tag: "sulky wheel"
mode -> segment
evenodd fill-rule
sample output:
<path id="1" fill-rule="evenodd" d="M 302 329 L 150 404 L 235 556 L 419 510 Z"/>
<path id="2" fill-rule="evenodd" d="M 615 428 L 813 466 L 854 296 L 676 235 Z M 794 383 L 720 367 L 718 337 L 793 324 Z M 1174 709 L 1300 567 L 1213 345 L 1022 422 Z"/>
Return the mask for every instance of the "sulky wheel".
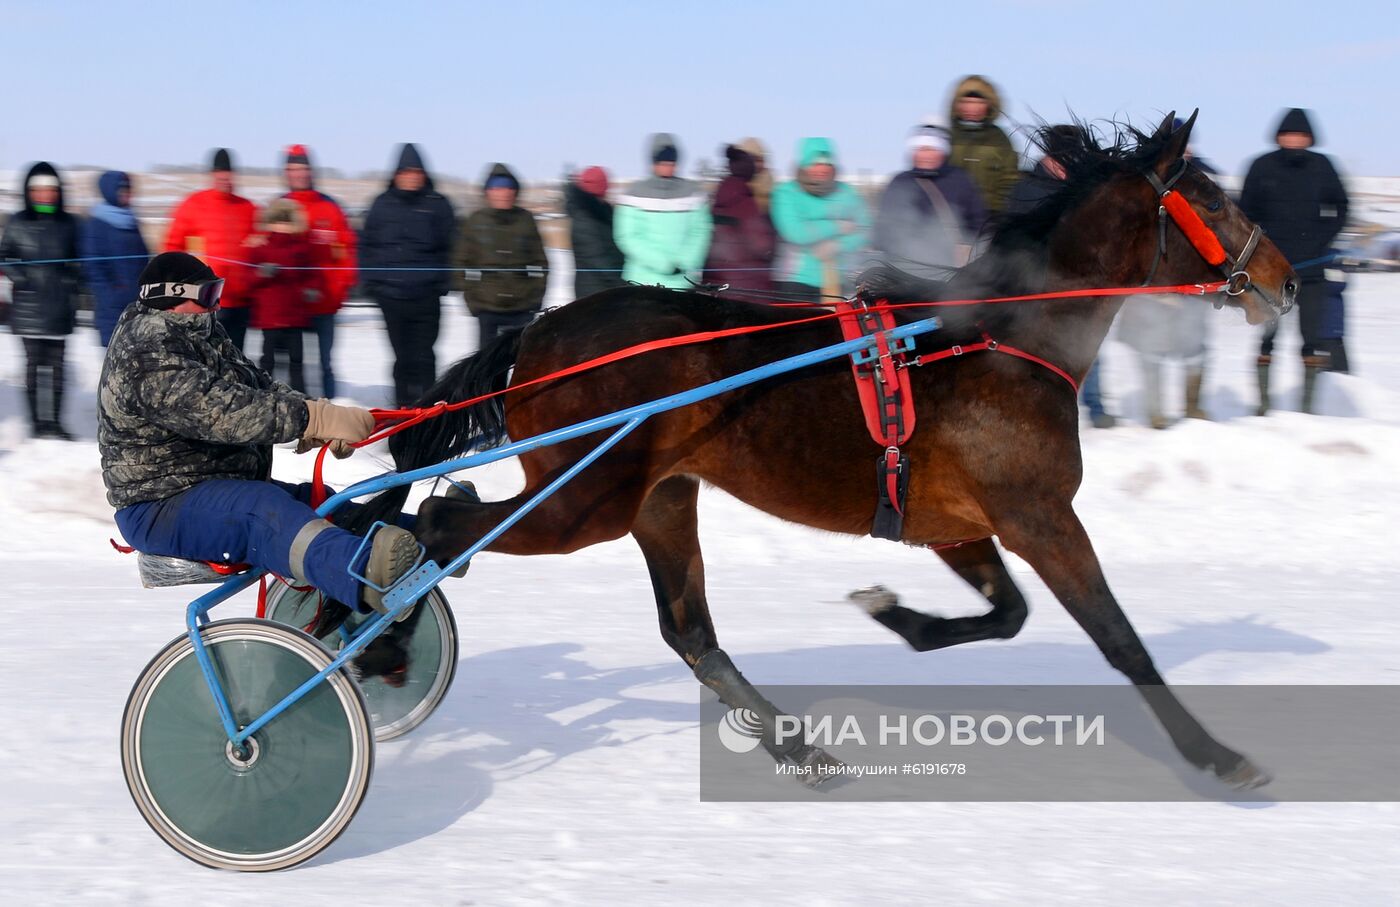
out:
<path id="1" fill-rule="evenodd" d="M 394 653 L 392 660 L 401 664 L 401 669 L 385 673 L 360 670 L 356 672 L 368 708 L 376 740 L 383 741 L 403 735 L 424 722 L 442 702 L 455 675 L 458 650 L 456 624 L 447 600 L 439 588 L 433 588 L 421 598 L 414 613 L 400 623 L 391 625 L 357 661 L 380 656 L 386 648 Z M 318 591 L 301 591 L 279 582 L 268 594 L 266 612 L 269 619 L 298 628 L 309 628 L 316 616 L 320 600 Z M 331 630 L 320 639 L 334 653 L 344 644 L 339 630 Z M 344 626 L 351 632 L 373 615 L 351 614 Z"/>
<path id="2" fill-rule="evenodd" d="M 254 871 L 279 870 L 307 860 L 331 844 L 350 822 L 366 792 L 373 765 L 373 736 L 362 694 L 343 672 L 334 672 L 251 737 L 241 753 L 230 744 L 188 635 L 175 639 L 148 664 L 131 692 L 122 721 L 122 761 L 127 784 L 144 819 L 170 846 L 194 861 L 215 868 Z M 322 646 L 306 634 L 266 620 L 238 619 L 209 623 L 200 632 L 237 725 L 246 726 L 331 662 Z"/>

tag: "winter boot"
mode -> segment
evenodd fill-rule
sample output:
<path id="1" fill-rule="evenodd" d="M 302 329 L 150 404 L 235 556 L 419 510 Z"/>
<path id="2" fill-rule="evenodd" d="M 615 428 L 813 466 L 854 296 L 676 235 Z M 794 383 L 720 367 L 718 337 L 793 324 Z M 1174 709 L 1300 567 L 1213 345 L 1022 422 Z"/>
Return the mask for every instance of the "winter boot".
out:
<path id="1" fill-rule="evenodd" d="M 374 585 L 387 589 L 412 569 L 419 556 L 419 547 L 416 537 L 409 530 L 396 526 L 383 526 L 375 533 L 364 575 Z M 387 611 L 384 601 L 385 593 L 365 584 L 361 592 L 364 604 L 381 613 Z M 413 612 L 411 608 L 403 611 L 397 619 L 402 620 Z"/>
<path id="2" fill-rule="evenodd" d="M 1328 356 L 1305 356 L 1304 361 L 1304 375 L 1300 408 L 1303 413 L 1312 414 L 1314 413 L 1316 387 L 1319 374 L 1328 368 Z"/>
<path id="3" fill-rule="evenodd" d="M 1200 405 L 1203 380 L 1203 369 L 1197 368 L 1188 371 L 1186 377 L 1185 400 L 1186 418 L 1204 420 L 1210 420 L 1210 416 Z"/>
<path id="4" fill-rule="evenodd" d="M 1256 411 L 1257 416 L 1266 416 L 1272 407 L 1269 394 L 1269 372 L 1271 361 L 1271 355 L 1259 355 L 1256 364 L 1256 370 L 1260 401 Z"/>
<path id="5" fill-rule="evenodd" d="M 1161 390 L 1161 367 L 1159 362 L 1143 356 L 1139 360 L 1143 383 L 1143 393 L 1144 405 L 1150 426 L 1159 430 L 1167 428 L 1170 423 L 1162 413 Z"/>

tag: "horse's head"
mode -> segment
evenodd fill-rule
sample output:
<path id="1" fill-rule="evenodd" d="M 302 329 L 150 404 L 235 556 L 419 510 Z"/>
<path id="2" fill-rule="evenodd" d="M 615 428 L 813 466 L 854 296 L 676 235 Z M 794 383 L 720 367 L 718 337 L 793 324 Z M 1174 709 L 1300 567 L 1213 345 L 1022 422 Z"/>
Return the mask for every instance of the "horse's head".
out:
<path id="1" fill-rule="evenodd" d="M 1219 187 L 1205 173 L 1191 165 L 1185 154 L 1197 112 L 1173 131 L 1174 112 L 1168 114 L 1152 138 L 1163 143 L 1159 154 L 1143 173 L 1148 190 L 1155 196 L 1158 224 L 1152 269 L 1147 282 L 1151 285 L 1227 281 L 1227 286 L 1216 307 L 1227 304 L 1243 309 L 1251 325 L 1273 320 L 1293 308 L 1300 281 L 1284 255 Z"/>

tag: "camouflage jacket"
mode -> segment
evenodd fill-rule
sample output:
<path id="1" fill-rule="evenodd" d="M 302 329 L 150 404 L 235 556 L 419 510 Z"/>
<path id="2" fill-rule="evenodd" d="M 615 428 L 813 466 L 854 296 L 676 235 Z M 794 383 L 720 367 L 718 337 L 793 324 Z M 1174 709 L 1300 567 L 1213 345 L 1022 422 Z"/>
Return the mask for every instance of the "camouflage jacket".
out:
<path id="1" fill-rule="evenodd" d="M 129 306 L 118 321 L 106 354 L 99 384 L 98 443 L 108 500 L 115 509 L 168 498 L 210 479 L 265 480 L 270 476 L 272 444 L 298 439 L 307 426 L 308 415 L 302 395 L 275 381 L 243 356 L 211 314 L 180 314 L 151 309 L 138 302 Z"/>

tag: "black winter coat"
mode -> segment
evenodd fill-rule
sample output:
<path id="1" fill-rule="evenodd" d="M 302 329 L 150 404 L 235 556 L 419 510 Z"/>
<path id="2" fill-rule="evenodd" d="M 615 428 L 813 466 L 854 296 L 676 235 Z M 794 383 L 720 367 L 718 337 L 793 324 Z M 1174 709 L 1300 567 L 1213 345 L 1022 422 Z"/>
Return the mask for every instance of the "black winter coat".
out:
<path id="1" fill-rule="evenodd" d="M 1255 159 L 1246 175 L 1239 203 L 1246 216 L 1259 225 L 1290 262 L 1297 265 L 1326 255 L 1348 217 L 1348 196 L 1339 176 L 1328 157 L 1313 151 L 1280 149 Z M 1299 276 L 1305 279 L 1321 279 L 1325 262 L 1298 269 Z"/>
<path id="2" fill-rule="evenodd" d="M 621 275 L 625 260 L 613 237 L 613 206 L 606 201 L 582 190 L 571 182 L 565 188 L 566 211 L 570 219 L 570 231 L 575 267 L 575 298 L 581 298 L 615 287 L 624 285 Z"/>
<path id="3" fill-rule="evenodd" d="M 454 242 L 455 226 L 453 207 L 447 198 L 433 189 L 432 182 L 429 177 L 424 188 L 416 192 L 403 192 L 391 186 L 374 200 L 360 235 L 359 266 L 366 292 L 373 297 L 406 300 L 446 294 L 450 284 L 449 264 Z M 420 268 L 436 270 L 371 270 L 375 268 Z"/>
<path id="4" fill-rule="evenodd" d="M 9 320 L 12 332 L 21 336 L 59 336 L 73 333 L 81 275 L 80 265 L 75 262 L 36 265 L 10 264 L 14 262 L 61 259 L 77 259 L 79 255 L 80 226 L 77 219 L 63 209 L 63 198 L 61 188 L 55 213 L 41 213 L 35 210 L 29 196 L 28 185 L 37 170 L 51 175 L 54 170 L 46 165 L 35 165 L 25 180 L 25 207 L 11 217 L 0 240 L 0 269 L 13 283 Z"/>

